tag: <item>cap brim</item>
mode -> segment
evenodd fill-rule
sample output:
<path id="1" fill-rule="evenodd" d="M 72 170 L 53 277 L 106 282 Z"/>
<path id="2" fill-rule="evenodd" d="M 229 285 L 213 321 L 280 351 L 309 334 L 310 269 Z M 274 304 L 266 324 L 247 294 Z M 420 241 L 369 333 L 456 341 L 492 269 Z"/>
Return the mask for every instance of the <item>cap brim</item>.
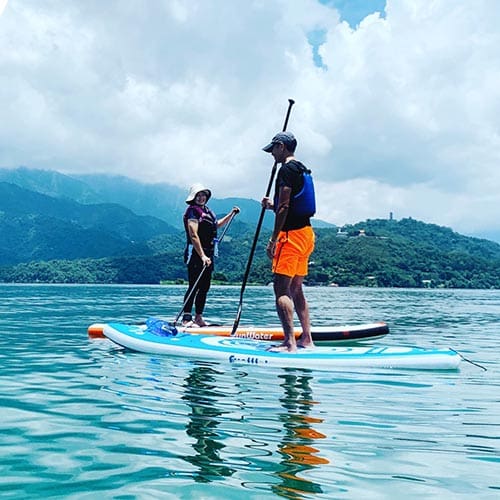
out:
<path id="1" fill-rule="evenodd" d="M 275 143 L 271 142 L 266 146 L 261 149 L 266 152 L 271 153 Z"/>

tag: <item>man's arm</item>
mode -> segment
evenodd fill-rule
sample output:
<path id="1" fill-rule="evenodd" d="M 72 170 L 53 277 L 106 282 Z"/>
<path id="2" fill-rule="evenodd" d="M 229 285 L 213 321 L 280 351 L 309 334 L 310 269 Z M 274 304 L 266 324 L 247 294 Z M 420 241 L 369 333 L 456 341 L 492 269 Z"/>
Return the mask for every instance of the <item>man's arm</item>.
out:
<path id="1" fill-rule="evenodd" d="M 271 259 L 274 255 L 276 242 L 280 233 L 284 226 L 288 213 L 292 188 L 288 186 L 283 186 L 279 188 L 277 208 L 275 212 L 275 219 L 274 228 L 266 249 L 267 254 Z"/>

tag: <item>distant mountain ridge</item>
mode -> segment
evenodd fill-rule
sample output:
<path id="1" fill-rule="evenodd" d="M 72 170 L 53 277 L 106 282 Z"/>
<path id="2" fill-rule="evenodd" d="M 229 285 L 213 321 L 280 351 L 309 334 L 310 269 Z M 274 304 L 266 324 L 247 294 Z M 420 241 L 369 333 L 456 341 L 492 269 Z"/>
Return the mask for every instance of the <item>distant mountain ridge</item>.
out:
<path id="1" fill-rule="evenodd" d="M 177 233 L 177 229 L 162 220 L 149 216 L 138 216 L 128 209 L 117 204 L 104 204 L 84 205 L 69 199 L 57 198 L 29 190 L 10 183 L 0 182 L 0 265 L 12 264 L 34 260 L 65 258 L 71 259 L 89 257 L 95 258 L 113 255 L 146 254 L 151 252 L 145 243 L 159 234 L 170 234 Z"/>
<path id="2" fill-rule="evenodd" d="M 54 197 L 72 199 L 81 203 L 98 203 L 102 202 L 89 186 L 76 178 L 51 170 L 32 169 L 25 167 L 19 167 L 14 169 L 0 169 L 0 182 L 7 182 L 32 191 Z"/>
<path id="3" fill-rule="evenodd" d="M 165 220 L 178 229 L 182 229 L 182 216 L 186 207 L 185 200 L 187 193 L 180 188 L 166 184 L 145 184 L 123 176 L 113 176 L 102 174 L 86 174 L 70 176 L 53 171 L 31 169 L 22 167 L 12 170 L 0 169 L 0 181 L 10 182 L 24 188 L 50 196 L 58 198 L 69 198 L 82 204 L 115 203 L 127 208 L 139 215 L 149 215 Z M 260 211 L 260 204 L 253 200 L 238 198 L 219 199 L 212 197 L 210 201 L 210 206 L 217 214 L 226 213 L 232 206 L 237 205 L 242 209 L 238 217 L 242 222 L 253 223 L 257 221 Z M 271 228 L 272 221 L 268 221 L 267 225 Z"/>
<path id="4" fill-rule="evenodd" d="M 182 215 L 186 207 L 185 200 L 187 194 L 185 190 L 165 183 L 151 184 L 145 184 L 123 176 L 114 176 L 102 174 L 93 174 L 67 175 L 55 171 L 31 169 L 23 166 L 16 169 L 0 169 L 0 181 L 8 182 L 39 193 L 58 198 L 69 198 L 82 204 L 115 203 L 127 208 L 139 215 L 148 215 L 162 219 L 178 229 L 182 229 Z M 256 226 L 261 210 L 260 203 L 252 199 L 234 197 L 222 198 L 212 196 L 209 205 L 218 215 L 225 214 L 235 205 L 241 208 L 238 218 L 241 222 Z M 266 213 L 263 223 L 263 228 L 272 229 L 273 218 L 271 213 Z M 335 225 L 313 218 L 313 226 L 318 227 L 336 227 Z"/>
<path id="5" fill-rule="evenodd" d="M 465 288 L 500 289 L 500 245 L 490 241 L 462 236 L 450 229 L 410 219 L 394 220 L 366 220 L 352 226 L 347 226 L 342 234 L 328 228 L 316 230 L 316 244 L 306 281 L 306 285 L 426 288 Z M 61 260 L 22 263 L 15 266 L 0 268 L 0 282 L 97 283 L 113 283 L 156 284 L 162 281 L 184 283 L 186 271 L 182 258 L 184 236 L 180 231 L 175 235 L 162 235 L 147 243 L 149 248 L 154 248 L 154 254 L 134 255 L 95 259 Z M 220 283 L 237 284 L 241 282 L 254 232 L 245 229 L 245 224 L 236 221 L 230 236 L 220 246 L 214 277 Z M 270 264 L 265 253 L 265 242 L 270 233 L 264 230 L 258 242 L 248 283 L 265 284 L 272 280 Z"/>
<path id="6" fill-rule="evenodd" d="M 157 283 L 163 280 L 180 283 L 185 279 L 186 272 L 182 257 L 185 240 L 184 229 L 179 227 L 185 207 L 185 193 L 180 189 L 158 185 L 141 185 L 127 178 L 91 176 L 93 181 L 77 179 L 53 172 L 19 169 L 12 171 L 0 170 L 0 282 L 95 283 Z M 311 260 L 307 285 L 457 288 L 500 288 L 500 245 L 488 240 L 460 235 L 451 229 L 415 220 L 410 217 L 402 220 L 382 219 L 369 220 L 346 226 L 338 233 L 334 227 L 316 227 L 316 247 Z M 239 205 L 245 214 L 252 212 L 256 219 L 247 224 L 240 215 L 235 219 L 221 247 L 214 278 L 223 283 L 240 283 L 255 233 L 255 223 L 261 210 L 257 201 L 236 198 L 214 199 L 209 203 L 218 214 L 225 213 L 234 205 Z M 249 279 L 252 283 L 268 283 L 272 279 L 269 262 L 264 247 L 272 229 L 263 225 L 257 246 Z M 171 224 L 160 218 L 149 215 L 138 215 L 128 207 L 108 200 L 134 200 L 135 206 L 147 210 L 167 210 L 166 217 Z M 100 203 L 82 203 L 83 200 L 100 200 Z"/>

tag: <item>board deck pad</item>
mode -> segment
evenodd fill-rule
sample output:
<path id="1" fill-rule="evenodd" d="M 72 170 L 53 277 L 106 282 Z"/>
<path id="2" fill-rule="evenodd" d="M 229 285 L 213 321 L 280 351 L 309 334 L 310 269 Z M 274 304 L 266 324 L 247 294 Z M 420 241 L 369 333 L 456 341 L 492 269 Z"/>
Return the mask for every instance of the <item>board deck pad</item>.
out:
<path id="1" fill-rule="evenodd" d="M 129 325 L 118 323 L 104 324 L 103 332 L 106 337 L 121 346 L 134 351 L 190 358 L 194 360 L 204 360 L 229 363 L 229 364 L 303 368 L 326 370 L 354 367 L 377 368 L 431 369 L 440 370 L 457 369 L 462 358 L 459 354 L 451 349 L 425 349 L 417 347 L 373 346 L 321 346 L 309 349 L 300 349 L 294 353 L 269 351 L 270 343 L 255 340 L 202 334 L 194 335 L 182 332 L 174 335 L 149 331 L 145 325 Z"/>

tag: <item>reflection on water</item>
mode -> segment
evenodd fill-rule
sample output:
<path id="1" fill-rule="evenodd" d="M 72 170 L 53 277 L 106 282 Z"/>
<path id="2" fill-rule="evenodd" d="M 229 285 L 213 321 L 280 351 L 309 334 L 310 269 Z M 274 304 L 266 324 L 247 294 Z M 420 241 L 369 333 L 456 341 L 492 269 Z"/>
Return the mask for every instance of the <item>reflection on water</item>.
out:
<path id="1" fill-rule="evenodd" d="M 282 456 L 281 468 L 277 474 L 282 482 L 273 486 L 273 491 L 278 494 L 287 498 L 301 498 L 303 493 L 323 493 L 321 486 L 305 477 L 306 471 L 323 464 L 328 464 L 329 460 L 318 455 L 319 451 L 315 442 L 328 437 L 313 428 L 313 424 L 321 424 L 323 419 L 311 416 L 310 413 L 318 403 L 314 401 L 310 384 L 312 377 L 304 374 L 297 374 L 288 372 L 278 377 L 282 379 L 280 386 L 284 389 L 284 395 L 279 399 L 283 410 L 279 415 L 279 419 L 283 425 L 285 431 L 283 439 L 279 447 L 279 452 Z"/>
<path id="2" fill-rule="evenodd" d="M 274 493 L 287 498 L 300 498 L 308 494 L 323 493 L 322 486 L 307 477 L 307 472 L 314 468 L 329 464 L 329 460 L 320 455 L 320 441 L 328 437 L 315 428 L 323 423 L 323 419 L 313 416 L 315 408 L 320 404 L 314 400 L 310 383 L 312 376 L 293 370 L 277 375 L 282 394 L 279 398 L 281 408 L 275 416 L 283 429 L 281 440 L 277 442 L 271 439 L 264 445 L 270 455 L 278 454 L 281 458 L 273 469 L 279 481 L 272 486 Z M 225 441 L 228 437 L 228 430 L 223 424 L 227 407 L 231 405 L 227 398 L 234 399 L 234 395 L 225 394 L 221 387 L 220 374 L 213 366 L 193 366 L 182 385 L 183 393 L 181 398 L 190 408 L 185 434 L 193 441 L 189 444 L 194 453 L 181 455 L 182 459 L 196 467 L 196 471 L 189 476 L 198 483 L 207 483 L 222 480 L 235 474 L 238 470 L 226 464 Z M 252 460 L 248 457 L 250 465 Z"/>
<path id="3" fill-rule="evenodd" d="M 388 345 L 450 346 L 489 369 L 485 372 L 465 362 L 458 373 L 398 371 L 394 370 L 325 372 L 234 366 L 126 352 L 105 341 L 88 342 L 87 325 L 97 321 L 138 322 L 150 316 L 174 317 L 182 301 L 184 287 L 0 285 L 0 402 L 2 406 L 0 468 L 2 498 L 43 498 L 54 494 L 61 498 L 214 498 L 398 498 L 403 491 L 406 499 L 435 498 L 497 498 L 500 487 L 498 471 L 500 453 L 498 442 L 500 416 L 498 352 L 500 348 L 499 323 L 500 291 L 381 290 L 308 288 L 307 293 L 314 324 L 349 324 L 386 319 L 392 331 L 381 343 Z M 244 321 L 253 324 L 277 322 L 271 288 L 251 286 L 245 298 Z M 214 287 L 210 294 L 209 318 L 226 323 L 237 308 L 238 288 Z"/>
<path id="4" fill-rule="evenodd" d="M 192 476 L 196 482 L 208 482 L 230 476 L 235 472 L 233 468 L 224 465 L 220 455 L 221 450 L 226 447 L 218 439 L 217 427 L 219 423 L 218 418 L 224 413 L 217 407 L 224 396 L 218 389 L 217 381 L 215 376 L 217 372 L 209 366 L 200 366 L 194 368 L 186 379 L 184 384 L 185 392 L 182 398 L 187 403 L 191 410 L 185 433 L 196 441 L 191 445 L 195 453 L 182 458 L 198 468 L 198 472 Z"/>

